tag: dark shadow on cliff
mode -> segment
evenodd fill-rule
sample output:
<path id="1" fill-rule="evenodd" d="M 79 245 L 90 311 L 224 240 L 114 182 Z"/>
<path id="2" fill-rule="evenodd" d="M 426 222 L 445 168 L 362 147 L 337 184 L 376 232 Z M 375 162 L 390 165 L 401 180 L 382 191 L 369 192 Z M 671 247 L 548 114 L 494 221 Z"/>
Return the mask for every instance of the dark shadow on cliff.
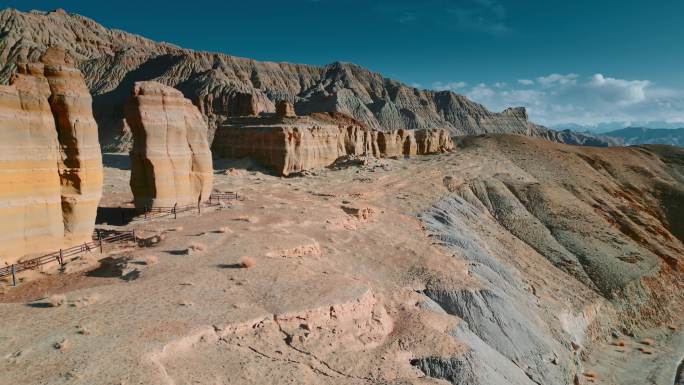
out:
<path id="1" fill-rule="evenodd" d="M 656 188 L 661 202 L 661 206 L 670 231 L 675 237 L 684 243 L 684 188 L 677 184 L 665 183 L 661 182 L 656 184 Z M 654 153 L 667 165 L 666 171 L 679 183 L 684 183 L 684 148 L 664 145 L 644 145 L 638 147 Z"/>
<path id="2" fill-rule="evenodd" d="M 668 223 L 669 225 L 669 229 L 675 237 L 684 243 L 684 189 L 679 188 L 679 186 L 667 185 L 662 184 L 659 189 L 662 207 Z"/>
<path id="3" fill-rule="evenodd" d="M 151 58 L 133 70 L 127 73 L 115 89 L 105 93 L 93 95 L 93 108 L 94 116 L 99 128 L 99 139 L 103 146 L 109 144 L 115 136 L 122 133 L 116 132 L 110 132 L 115 128 L 114 122 L 119 121 L 123 118 L 123 105 L 129 97 L 134 83 L 138 81 L 154 80 L 165 74 L 169 71 L 176 65 L 186 58 L 186 55 L 180 55 L 166 54 Z M 91 64 L 96 64 L 96 60 L 92 63 L 85 62 L 81 67 L 87 66 Z"/>
<path id="4" fill-rule="evenodd" d="M 126 225 L 135 217 L 136 213 L 134 208 L 110 207 L 98 207 L 97 212 L 96 220 L 96 224 L 121 225 Z"/>

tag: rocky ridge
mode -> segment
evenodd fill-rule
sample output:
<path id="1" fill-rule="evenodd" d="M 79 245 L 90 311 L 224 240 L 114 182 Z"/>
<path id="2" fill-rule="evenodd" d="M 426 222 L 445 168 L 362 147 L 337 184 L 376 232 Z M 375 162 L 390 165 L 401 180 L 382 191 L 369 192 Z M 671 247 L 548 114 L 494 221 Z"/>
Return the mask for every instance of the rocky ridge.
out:
<path id="1" fill-rule="evenodd" d="M 539 136 L 562 141 L 562 136 L 547 134 L 551 130 L 530 124 L 523 108 L 517 108 L 495 113 L 461 95 L 446 91 L 438 92 L 413 88 L 353 64 L 336 62 L 322 67 L 285 63 L 263 62 L 221 54 L 183 49 L 167 43 L 160 43 L 118 30 L 106 28 L 87 18 L 62 11 L 44 12 L 35 11 L 24 13 L 11 9 L 0 11 L 0 82 L 6 82 L 14 71 L 17 62 L 38 57 L 49 45 L 65 48 L 76 60 L 94 97 L 95 117 L 100 127 L 101 142 L 106 149 L 128 150 L 131 144 L 130 132 L 124 121 L 122 108 L 135 81 L 153 80 L 178 89 L 198 107 L 208 122 L 210 141 L 217 126 L 229 117 L 275 111 L 275 103 L 280 100 L 289 100 L 300 115 L 316 112 L 340 112 L 351 116 L 370 128 L 381 131 L 442 128 L 454 135 L 493 133 L 514 133 Z"/>

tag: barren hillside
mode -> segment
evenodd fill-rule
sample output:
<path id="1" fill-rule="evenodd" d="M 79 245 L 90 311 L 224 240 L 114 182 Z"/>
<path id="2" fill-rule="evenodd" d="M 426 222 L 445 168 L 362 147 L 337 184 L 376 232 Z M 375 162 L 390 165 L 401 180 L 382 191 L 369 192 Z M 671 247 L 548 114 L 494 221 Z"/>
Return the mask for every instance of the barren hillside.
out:
<path id="1" fill-rule="evenodd" d="M 24 280 L 17 289 L 5 288 L 2 296 L 0 383 L 225 384 L 487 384 L 510 385 L 557 384 L 672 384 L 683 351 L 684 248 L 681 224 L 684 198 L 683 152 L 669 147 L 648 147 L 597 149 L 563 145 L 515 135 L 490 135 L 462 140 L 451 154 L 401 160 L 370 161 L 365 165 L 323 170 L 301 178 L 275 178 L 246 163 L 216 161 L 216 189 L 239 191 L 244 200 L 223 206 L 220 210 L 126 225 L 142 237 L 164 234 L 151 247 L 109 252 L 110 262 L 79 272 L 78 266 L 67 266 L 67 274 L 47 273 L 39 281 Z M 127 182 L 130 173 L 126 155 L 107 154 L 103 211 L 131 200 Z M 49 295 L 62 293 L 66 296 L 63 306 L 49 307 Z M 102 217 L 114 228 L 121 228 L 116 219 Z"/>

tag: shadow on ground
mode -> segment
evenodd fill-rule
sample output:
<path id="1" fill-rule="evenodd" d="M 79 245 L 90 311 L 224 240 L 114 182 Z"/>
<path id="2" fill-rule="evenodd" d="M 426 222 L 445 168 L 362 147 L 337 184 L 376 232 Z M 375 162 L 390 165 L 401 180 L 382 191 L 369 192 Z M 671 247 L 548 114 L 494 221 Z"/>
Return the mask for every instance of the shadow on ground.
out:
<path id="1" fill-rule="evenodd" d="M 34 302 L 30 303 L 27 303 L 26 306 L 34 308 L 48 308 L 53 307 L 50 303 L 44 302 Z"/>
<path id="2" fill-rule="evenodd" d="M 110 278 L 121 277 L 123 273 L 123 269 L 127 261 L 127 259 L 123 257 L 108 257 L 101 260 L 99 267 L 86 273 L 86 276 L 91 277 L 106 278 Z"/>
<path id="3" fill-rule="evenodd" d="M 217 267 L 223 269 L 238 269 L 242 268 L 242 265 L 237 263 L 233 264 L 218 264 Z"/>
<path id="4" fill-rule="evenodd" d="M 165 252 L 171 255 L 188 255 L 188 253 L 187 249 L 183 249 L 179 250 L 167 250 L 163 252 Z"/>
<path id="5" fill-rule="evenodd" d="M 131 165 L 130 158 L 128 154 L 104 153 L 102 156 L 103 165 L 106 167 L 115 168 L 122 170 L 131 170 Z"/>

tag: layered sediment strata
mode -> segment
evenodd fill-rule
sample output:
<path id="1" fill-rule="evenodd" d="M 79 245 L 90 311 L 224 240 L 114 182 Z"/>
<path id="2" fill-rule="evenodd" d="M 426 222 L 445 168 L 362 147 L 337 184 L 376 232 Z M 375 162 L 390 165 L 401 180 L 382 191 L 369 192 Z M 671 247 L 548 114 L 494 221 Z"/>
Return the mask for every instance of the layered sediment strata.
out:
<path id="1" fill-rule="evenodd" d="M 9 86 L 0 86 L 0 187 L 0 257 L 4 263 L 13 263 L 25 255 L 50 251 L 91 240 L 97 208 L 102 193 L 102 165 L 96 125 L 92 114 L 90 96 L 80 72 L 71 66 L 62 50 L 50 49 L 43 56 L 40 63 L 29 63 L 20 65 Z"/>
<path id="2" fill-rule="evenodd" d="M 102 195 L 103 173 L 101 152 L 98 137 L 98 126 L 93 116 L 92 105 L 92 98 L 82 75 L 68 60 L 63 50 L 49 49 L 43 57 L 44 71 L 51 92 L 49 103 L 53 114 L 60 146 L 59 173 L 61 184 L 61 196 L 65 233 L 69 243 L 76 243 L 91 240 L 98 205 Z"/>
<path id="3" fill-rule="evenodd" d="M 387 132 L 381 132 L 369 129 L 350 118 L 337 114 L 316 114 L 306 117 L 286 117 L 279 113 L 280 116 L 261 118 L 232 118 L 217 131 L 211 148 L 215 154 L 222 157 L 237 158 L 250 157 L 269 167 L 280 176 L 307 170 L 328 166 L 343 156 L 363 155 L 377 157 L 410 156 L 445 152 L 453 149 L 453 143 L 447 132 L 439 129 L 421 130 L 399 130 Z"/>
<path id="4" fill-rule="evenodd" d="M 213 177 L 213 163 L 207 140 L 207 127 L 198 109 L 176 89 L 154 82 L 136 82 L 133 88 L 133 94 L 125 108 L 126 120 L 132 131 L 134 144 L 131 153 L 132 166 L 130 184 L 134 197 L 136 208 L 141 209 L 155 207 L 194 204 L 207 199 L 211 193 Z"/>

